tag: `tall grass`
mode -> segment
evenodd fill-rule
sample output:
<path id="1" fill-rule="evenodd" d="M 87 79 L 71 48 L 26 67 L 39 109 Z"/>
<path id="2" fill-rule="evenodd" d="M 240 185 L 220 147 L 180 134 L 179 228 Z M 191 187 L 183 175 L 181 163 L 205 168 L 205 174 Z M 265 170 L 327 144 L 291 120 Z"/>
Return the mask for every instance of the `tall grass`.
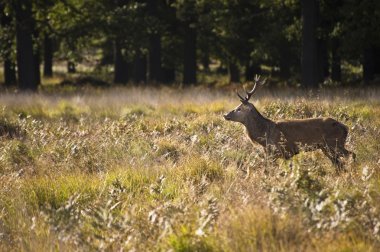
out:
<path id="1" fill-rule="evenodd" d="M 183 89 L 133 87 L 129 88 L 116 87 L 107 90 L 93 89 L 47 91 L 36 94 L 0 94 L 0 251 L 118 250 L 153 251 L 159 250 L 190 251 L 374 251 L 380 250 L 380 172 L 380 106 L 378 90 L 323 90 L 309 94 L 299 90 L 261 90 L 254 102 L 262 113 L 273 119 L 299 118 L 325 116 L 334 117 L 349 126 L 350 134 L 347 148 L 357 153 L 358 161 L 346 160 L 346 172 L 337 174 L 330 162 L 321 152 L 301 153 L 290 161 L 279 160 L 275 162 L 268 160 L 259 146 L 250 143 L 241 125 L 223 121 L 222 114 L 238 105 L 238 99 L 228 90 L 215 91 L 199 87 Z"/>

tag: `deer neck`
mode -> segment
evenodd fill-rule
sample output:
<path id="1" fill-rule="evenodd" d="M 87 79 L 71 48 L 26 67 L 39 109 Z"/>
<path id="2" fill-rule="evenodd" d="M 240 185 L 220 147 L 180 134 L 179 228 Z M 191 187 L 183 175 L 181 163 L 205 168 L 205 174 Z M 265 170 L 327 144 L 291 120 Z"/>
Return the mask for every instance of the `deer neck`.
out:
<path id="1" fill-rule="evenodd" d="M 248 117 L 246 122 L 244 124 L 246 128 L 248 135 L 252 141 L 254 141 L 265 147 L 267 144 L 267 139 L 271 132 L 270 132 L 273 127 L 275 123 L 269 119 L 263 116 L 256 110 L 257 111 L 252 111 L 250 116 Z"/>

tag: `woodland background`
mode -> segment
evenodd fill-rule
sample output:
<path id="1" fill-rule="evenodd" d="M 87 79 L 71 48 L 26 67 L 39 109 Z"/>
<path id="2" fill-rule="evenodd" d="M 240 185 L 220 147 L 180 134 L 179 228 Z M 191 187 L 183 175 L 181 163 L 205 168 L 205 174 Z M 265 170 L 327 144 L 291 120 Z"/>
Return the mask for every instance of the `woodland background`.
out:
<path id="1" fill-rule="evenodd" d="M 197 0 L 110 0 L 29 0 L 1 0 L 0 5 L 1 28 L 0 33 L 0 51 L 4 64 L 4 87 L 16 86 L 20 89 L 37 90 L 41 82 L 41 76 L 51 77 L 55 71 L 62 73 L 74 73 L 81 64 L 81 71 L 111 83 L 125 84 L 130 83 L 150 85 L 180 83 L 184 85 L 195 84 L 235 83 L 251 80 L 255 74 L 266 74 L 279 82 L 311 88 L 318 87 L 321 83 L 337 85 L 371 85 L 380 71 L 380 2 L 373 0 L 319 0 L 302 1 L 292 0 L 251 1 L 247 0 L 217 0 L 213 1 Z"/>

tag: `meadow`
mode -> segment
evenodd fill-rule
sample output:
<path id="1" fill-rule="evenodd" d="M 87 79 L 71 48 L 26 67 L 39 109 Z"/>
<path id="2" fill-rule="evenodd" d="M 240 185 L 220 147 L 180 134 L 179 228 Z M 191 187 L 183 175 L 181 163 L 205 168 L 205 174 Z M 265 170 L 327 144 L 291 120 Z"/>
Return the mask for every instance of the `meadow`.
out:
<path id="1" fill-rule="evenodd" d="M 350 128 L 347 148 L 357 153 L 357 161 L 346 160 L 346 171 L 338 174 L 329 160 L 319 151 L 299 154 L 289 161 L 268 159 L 260 146 L 251 143 L 245 133 L 242 125 L 225 121 L 222 116 L 240 103 L 233 91 L 208 89 L 204 87 L 176 88 L 113 87 L 108 89 L 95 88 L 48 90 L 35 94 L 0 93 L 0 251 L 380 251 L 380 89 L 327 89 L 311 92 L 294 89 L 275 90 L 265 89 L 258 91 L 253 102 L 264 115 L 275 120 L 282 119 L 330 116 L 343 122 Z"/>

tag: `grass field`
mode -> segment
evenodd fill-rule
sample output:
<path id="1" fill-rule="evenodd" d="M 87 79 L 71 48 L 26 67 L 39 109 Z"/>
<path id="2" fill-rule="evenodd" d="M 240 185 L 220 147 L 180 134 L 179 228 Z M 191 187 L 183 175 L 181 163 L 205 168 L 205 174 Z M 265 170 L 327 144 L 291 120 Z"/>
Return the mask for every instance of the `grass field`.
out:
<path id="1" fill-rule="evenodd" d="M 349 126 L 350 132 L 347 148 L 356 152 L 358 161 L 346 160 L 346 172 L 337 174 L 330 162 L 321 152 L 303 153 L 286 162 L 281 160 L 273 162 L 267 159 L 261 147 L 250 142 L 241 125 L 225 121 L 221 115 L 240 104 L 233 92 L 209 90 L 205 88 L 176 89 L 116 88 L 109 89 L 63 90 L 53 94 L 48 91 L 37 94 L 0 94 L 0 250 L 5 251 L 123 251 L 361 251 L 380 251 L 380 90 L 324 90 L 312 93 L 295 90 L 272 91 L 261 89 L 254 103 L 263 114 L 273 119 L 331 116 Z"/>

